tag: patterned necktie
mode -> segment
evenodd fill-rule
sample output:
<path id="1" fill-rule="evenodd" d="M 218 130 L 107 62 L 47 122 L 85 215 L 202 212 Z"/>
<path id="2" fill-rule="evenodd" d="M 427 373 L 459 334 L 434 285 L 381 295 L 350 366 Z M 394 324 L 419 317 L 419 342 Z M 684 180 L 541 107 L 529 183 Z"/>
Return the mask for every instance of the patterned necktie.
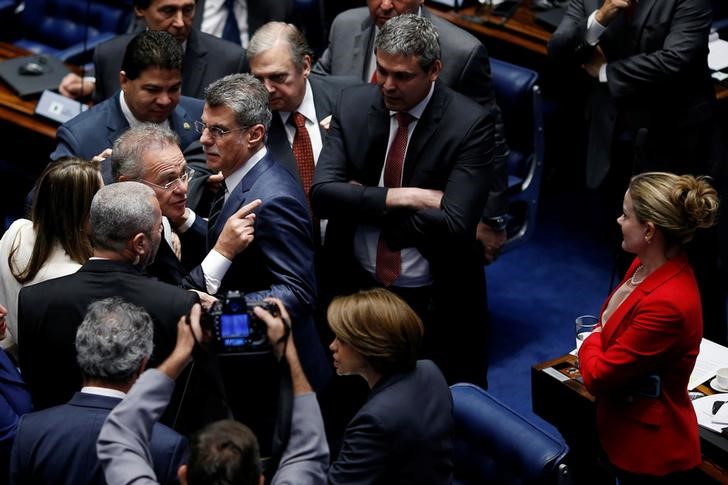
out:
<path id="1" fill-rule="evenodd" d="M 216 242 L 216 238 L 214 238 L 215 226 L 224 206 L 225 196 L 227 189 L 226 185 L 223 180 L 222 187 L 216 192 L 211 204 L 210 215 L 208 219 L 207 238 L 209 247 L 212 248 Z"/>
<path id="2" fill-rule="evenodd" d="M 311 187 L 315 169 L 313 149 L 309 133 L 305 126 L 306 118 L 299 112 L 295 112 L 289 118 L 289 122 L 295 126 L 296 130 L 292 145 L 292 150 L 296 161 L 306 197 L 309 201 L 309 192 Z"/>
<path id="3" fill-rule="evenodd" d="M 396 114 L 398 125 L 396 133 L 386 157 L 383 178 L 384 186 L 393 188 L 400 187 L 408 137 L 408 126 L 415 118 L 407 112 L 400 112 Z M 399 250 L 395 251 L 390 249 L 384 239 L 380 236 L 378 243 L 376 261 L 376 277 L 385 287 L 389 286 L 399 277 L 401 270 L 401 255 Z"/>
<path id="4" fill-rule="evenodd" d="M 222 33 L 222 38 L 239 45 L 241 44 L 240 33 L 234 11 L 235 0 L 226 0 L 225 4 L 228 14 Z"/>

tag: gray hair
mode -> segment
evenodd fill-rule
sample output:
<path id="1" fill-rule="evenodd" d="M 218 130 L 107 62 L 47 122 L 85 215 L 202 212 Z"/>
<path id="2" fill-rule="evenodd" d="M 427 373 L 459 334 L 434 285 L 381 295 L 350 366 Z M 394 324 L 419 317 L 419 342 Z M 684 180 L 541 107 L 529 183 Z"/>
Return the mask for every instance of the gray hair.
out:
<path id="1" fill-rule="evenodd" d="M 268 22 L 259 28 L 251 38 L 247 50 L 247 56 L 248 60 L 270 49 L 280 43 L 285 43 L 289 49 L 293 63 L 299 71 L 303 71 L 305 56 L 313 57 L 313 51 L 302 34 L 293 24 L 289 24 L 282 22 Z"/>
<path id="2" fill-rule="evenodd" d="M 77 330 L 75 343 L 77 355 L 77 362 L 85 377 L 97 378 L 113 382 L 126 382 L 138 371 L 143 360 L 150 357 L 153 347 L 153 325 L 151 317 L 145 310 L 118 297 L 113 297 L 94 302 L 89 305 L 85 318 Z"/>
<path id="3" fill-rule="evenodd" d="M 440 59 L 440 45 L 437 31 L 429 19 L 411 14 L 405 14 L 389 19 L 382 27 L 375 39 L 375 51 L 380 51 L 388 54 L 401 55 L 406 57 L 417 56 L 420 67 L 425 71 L 429 71 L 436 60 Z"/>
<path id="4" fill-rule="evenodd" d="M 160 124 L 152 123 L 144 123 L 126 131 L 113 144 L 111 159 L 112 178 L 117 182 L 120 176 L 125 176 L 131 179 L 139 179 L 143 177 L 144 167 L 142 161 L 143 155 L 150 150 L 160 150 L 172 145 L 179 146 L 179 136 L 170 129 Z"/>
<path id="5" fill-rule="evenodd" d="M 90 212 L 91 238 L 95 248 L 111 250 L 119 252 L 123 250 L 128 240 L 136 234 L 142 232 L 151 237 L 152 231 L 158 229 L 155 225 L 154 205 L 156 201 L 154 191 L 146 185 L 136 182 L 119 182 L 102 187 L 95 195 L 92 202 Z"/>
<path id="6" fill-rule="evenodd" d="M 226 76 L 210 84 L 206 89 L 205 98 L 206 104 L 213 108 L 223 106 L 231 109 L 234 113 L 236 121 L 240 127 L 247 127 L 259 124 L 264 125 L 267 133 L 272 117 L 269 105 L 269 95 L 263 84 L 253 76 L 247 74 L 234 74 Z"/>

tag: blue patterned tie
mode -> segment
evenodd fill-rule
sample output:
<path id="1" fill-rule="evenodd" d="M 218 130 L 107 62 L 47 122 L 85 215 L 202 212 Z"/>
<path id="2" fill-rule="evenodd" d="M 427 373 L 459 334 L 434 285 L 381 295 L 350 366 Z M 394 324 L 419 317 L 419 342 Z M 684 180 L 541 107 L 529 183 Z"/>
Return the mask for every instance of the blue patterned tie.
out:
<path id="1" fill-rule="evenodd" d="M 223 181 L 222 185 L 215 195 L 214 199 L 213 199 L 208 220 L 207 237 L 209 247 L 213 247 L 216 242 L 216 237 L 214 237 L 216 223 L 221 213 L 224 206 L 225 196 L 227 189 L 226 185 Z"/>
<path id="2" fill-rule="evenodd" d="M 222 38 L 239 45 L 241 44 L 240 33 L 235 15 L 235 10 L 234 8 L 235 0 L 226 0 L 225 5 L 228 11 L 228 15 L 223 29 Z"/>

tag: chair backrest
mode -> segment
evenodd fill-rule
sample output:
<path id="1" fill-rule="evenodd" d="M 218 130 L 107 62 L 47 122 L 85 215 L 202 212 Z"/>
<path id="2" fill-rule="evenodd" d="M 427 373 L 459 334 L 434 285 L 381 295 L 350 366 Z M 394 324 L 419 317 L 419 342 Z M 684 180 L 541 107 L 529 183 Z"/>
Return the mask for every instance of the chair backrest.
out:
<path id="1" fill-rule="evenodd" d="M 493 91 L 502 115 L 506 138 L 510 151 L 508 162 L 508 186 L 509 204 L 508 239 L 505 249 L 511 249 L 524 242 L 533 235 L 543 170 L 544 142 L 543 117 L 541 91 L 537 84 L 538 75 L 534 70 L 496 59 L 490 58 Z"/>
<path id="2" fill-rule="evenodd" d="M 569 449 L 564 440 L 552 436 L 477 386 L 463 383 L 451 386 L 455 427 L 453 460 L 454 461 L 454 485 L 470 485 L 489 483 L 502 485 L 519 484 L 551 484 L 568 482 L 568 470 L 564 461 Z"/>
<path id="3" fill-rule="evenodd" d="M 103 34 L 107 39 L 110 34 L 116 35 L 125 31 L 132 13 L 131 0 L 25 0 L 25 6 L 20 16 L 20 21 L 22 25 L 23 47 L 30 48 L 37 52 L 44 52 L 56 55 L 62 51 L 74 47 L 74 55 L 84 43 L 89 44 Z M 94 50 L 92 46 L 87 50 Z"/>

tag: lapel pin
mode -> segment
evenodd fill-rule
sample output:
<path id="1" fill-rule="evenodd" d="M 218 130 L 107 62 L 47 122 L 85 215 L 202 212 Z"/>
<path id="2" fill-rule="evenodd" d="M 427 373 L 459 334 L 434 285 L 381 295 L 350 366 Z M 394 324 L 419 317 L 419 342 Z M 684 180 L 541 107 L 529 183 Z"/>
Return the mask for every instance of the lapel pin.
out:
<path id="1" fill-rule="evenodd" d="M 184 122 L 183 127 L 185 130 L 189 130 L 191 127 L 189 123 L 188 122 Z"/>

